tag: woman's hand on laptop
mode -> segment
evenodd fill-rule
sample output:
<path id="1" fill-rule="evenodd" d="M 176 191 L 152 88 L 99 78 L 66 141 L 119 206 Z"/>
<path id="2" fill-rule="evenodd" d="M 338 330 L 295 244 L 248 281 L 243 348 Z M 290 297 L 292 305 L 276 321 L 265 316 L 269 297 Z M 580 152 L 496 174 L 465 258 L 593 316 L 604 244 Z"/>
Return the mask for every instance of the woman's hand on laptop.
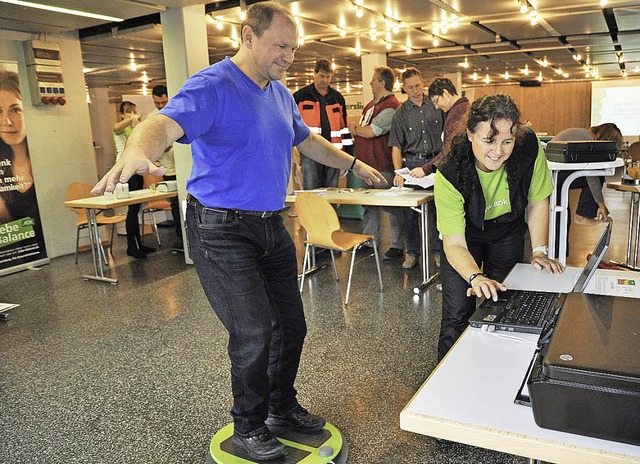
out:
<path id="1" fill-rule="evenodd" d="M 531 263 L 536 269 L 540 270 L 544 269 L 550 273 L 555 274 L 560 274 L 564 272 L 564 267 L 559 261 L 549 258 L 543 251 L 539 251 L 532 254 Z"/>
<path id="2" fill-rule="evenodd" d="M 507 290 L 506 286 L 499 282 L 489 278 L 480 273 L 477 277 L 473 278 L 470 283 L 470 287 L 467 291 L 467 296 L 470 297 L 474 295 L 478 297 L 484 297 L 488 299 L 490 298 L 494 301 L 498 301 L 498 291 L 505 291 Z"/>

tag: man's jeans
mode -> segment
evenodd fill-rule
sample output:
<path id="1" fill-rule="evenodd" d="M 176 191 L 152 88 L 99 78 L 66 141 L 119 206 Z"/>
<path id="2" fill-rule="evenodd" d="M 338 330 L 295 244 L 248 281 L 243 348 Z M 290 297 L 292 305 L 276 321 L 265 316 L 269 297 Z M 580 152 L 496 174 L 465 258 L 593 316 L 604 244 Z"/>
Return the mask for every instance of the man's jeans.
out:
<path id="1" fill-rule="evenodd" d="M 246 434 L 264 426 L 268 412 L 285 413 L 298 406 L 294 384 L 306 331 L 302 302 L 297 285 L 297 264 L 295 246 L 279 214 L 264 218 L 226 209 L 205 207 L 194 197 L 189 196 L 187 210 L 187 232 L 189 251 L 204 290 L 211 306 L 229 333 L 228 351 L 231 362 L 231 374 L 234 403 L 231 411 L 236 432 Z"/>
<path id="2" fill-rule="evenodd" d="M 407 254 L 417 257 L 421 256 L 420 213 L 410 208 L 404 208 L 404 231 L 406 239 L 406 246 Z M 436 215 L 435 202 L 433 201 L 426 206 L 429 210 L 428 213 L 433 219 L 431 227 L 429 231 L 430 238 L 430 242 L 429 246 L 431 251 L 436 253 L 440 253 L 441 247 L 441 243 L 438 238 L 439 234 L 436 227 Z M 426 163 L 428 159 L 411 156 L 405 156 L 404 163 L 405 167 L 411 170 L 417 167 L 420 167 Z"/>
<path id="3" fill-rule="evenodd" d="M 303 188 L 306 190 L 311 190 L 319 188 L 334 187 L 338 187 L 340 169 L 329 167 L 315 161 L 301 154 L 300 158 L 303 172 Z"/>
<path id="4" fill-rule="evenodd" d="M 404 225 L 403 212 L 403 208 L 397 207 L 386 207 L 364 206 L 363 223 L 362 234 L 375 235 L 377 245 L 379 245 L 380 227 L 380 211 L 383 210 L 389 214 L 390 226 L 390 244 L 391 248 L 396 248 L 401 250 L 404 248 L 403 239 L 403 231 Z M 373 186 L 373 188 L 390 189 L 393 185 L 393 180 L 396 173 L 390 172 L 381 172 L 389 185 L 382 187 Z"/>

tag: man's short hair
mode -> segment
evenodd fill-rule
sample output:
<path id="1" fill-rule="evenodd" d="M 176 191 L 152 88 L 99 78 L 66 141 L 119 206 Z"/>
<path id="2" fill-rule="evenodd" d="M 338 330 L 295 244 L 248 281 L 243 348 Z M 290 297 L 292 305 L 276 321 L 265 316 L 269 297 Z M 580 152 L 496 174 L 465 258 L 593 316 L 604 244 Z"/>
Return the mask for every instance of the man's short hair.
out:
<path id="1" fill-rule="evenodd" d="M 242 31 L 246 25 L 251 27 L 257 37 L 261 37 L 264 32 L 268 29 L 275 15 L 280 15 L 290 20 L 293 25 L 297 26 L 297 25 L 293 16 L 288 10 L 281 5 L 272 1 L 267 1 L 265 2 L 255 3 L 248 8 L 246 12 L 246 17 L 242 22 L 240 28 L 242 41 Z"/>
<path id="2" fill-rule="evenodd" d="M 436 96 L 442 96 L 444 91 L 447 90 L 449 94 L 453 95 L 457 95 L 456 89 L 453 83 L 450 79 L 446 78 L 436 78 L 429 86 L 428 90 L 428 94 L 429 98 Z"/>
<path id="3" fill-rule="evenodd" d="M 316 74 L 321 71 L 326 72 L 332 74 L 333 72 L 332 68 L 331 67 L 331 63 L 328 59 L 324 58 L 321 58 L 316 61 L 314 69 L 314 73 L 316 73 Z"/>
<path id="4" fill-rule="evenodd" d="M 167 87 L 164 85 L 157 85 L 153 87 L 152 91 L 152 95 L 157 97 L 168 96 Z"/>
<path id="5" fill-rule="evenodd" d="M 384 82 L 384 86 L 387 91 L 393 91 L 393 86 L 395 82 L 395 76 L 394 72 L 391 67 L 383 66 L 379 66 L 374 68 L 374 75 L 377 75 L 378 79 Z"/>
<path id="6" fill-rule="evenodd" d="M 423 81 L 422 74 L 417 68 L 413 67 L 409 67 L 402 73 L 401 78 L 403 82 L 408 79 L 412 77 L 417 76 Z"/>

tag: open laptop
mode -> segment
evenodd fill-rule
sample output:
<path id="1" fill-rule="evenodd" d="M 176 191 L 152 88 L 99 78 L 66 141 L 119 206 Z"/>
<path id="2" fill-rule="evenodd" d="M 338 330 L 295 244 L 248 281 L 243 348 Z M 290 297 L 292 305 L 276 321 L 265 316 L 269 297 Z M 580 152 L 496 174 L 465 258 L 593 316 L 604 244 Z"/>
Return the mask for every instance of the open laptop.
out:
<path id="1" fill-rule="evenodd" d="M 509 290 L 498 293 L 499 298 L 497 302 L 486 298 L 471 317 L 469 323 L 472 327 L 481 328 L 485 326 L 490 331 L 498 330 L 505 331 L 540 334 L 543 330 L 558 314 L 564 303 L 567 293 L 556 293 L 522 290 Z M 582 293 L 585 289 L 594 273 L 609 247 L 611 235 L 611 226 L 609 222 L 606 227 L 575 284 L 572 291 Z"/>

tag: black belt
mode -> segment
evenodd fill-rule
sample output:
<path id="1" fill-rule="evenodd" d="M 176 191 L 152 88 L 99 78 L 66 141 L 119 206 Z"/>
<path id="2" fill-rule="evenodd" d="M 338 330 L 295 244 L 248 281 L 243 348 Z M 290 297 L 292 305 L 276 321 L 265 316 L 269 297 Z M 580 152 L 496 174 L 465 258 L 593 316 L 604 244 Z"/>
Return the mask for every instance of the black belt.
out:
<path id="1" fill-rule="evenodd" d="M 430 159 L 436 156 L 438 154 L 436 153 L 407 153 L 403 156 L 408 157 L 410 157 L 424 159 Z"/>
<path id="2" fill-rule="evenodd" d="M 244 215 L 255 216 L 265 218 L 274 217 L 289 208 L 284 208 L 279 210 L 271 211 L 264 211 L 244 210 L 231 208 L 215 207 L 210 207 L 208 208 L 219 210 L 227 211 L 231 211 L 241 216 Z M 206 206 L 202 204 L 199 200 L 190 194 L 187 194 L 187 201 L 193 204 L 199 204 L 204 207 Z"/>

